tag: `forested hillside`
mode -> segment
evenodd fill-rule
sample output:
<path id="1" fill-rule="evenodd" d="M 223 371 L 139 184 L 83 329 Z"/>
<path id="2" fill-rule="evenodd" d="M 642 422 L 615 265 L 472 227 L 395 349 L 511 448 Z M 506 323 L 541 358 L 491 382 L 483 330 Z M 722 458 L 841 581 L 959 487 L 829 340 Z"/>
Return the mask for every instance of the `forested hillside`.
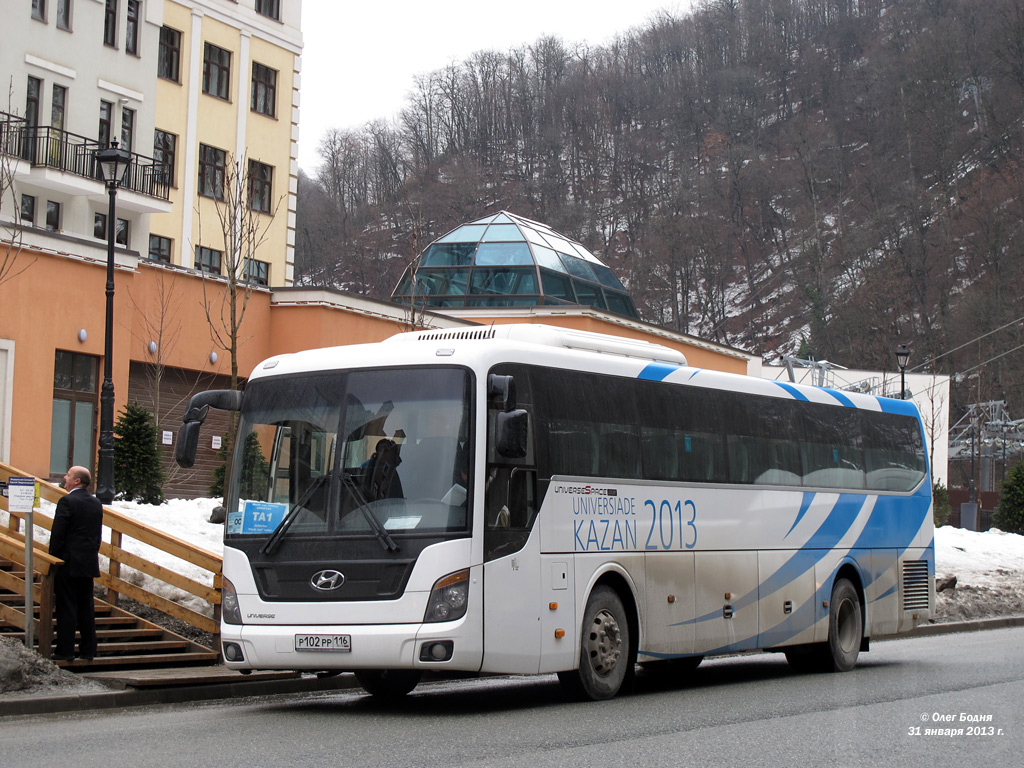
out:
<path id="1" fill-rule="evenodd" d="M 462 222 L 502 209 L 542 221 L 584 242 L 624 279 L 646 321 L 762 354 L 770 361 L 785 351 L 863 368 L 894 368 L 893 349 L 903 341 L 913 348 L 911 367 L 953 374 L 978 368 L 982 375 L 956 400 L 1008 399 L 1011 414 L 1024 410 L 1022 323 L 972 341 L 1024 315 L 1024 167 L 1024 0 L 710 0 L 678 18 L 667 14 L 602 46 L 582 46 L 549 37 L 510 51 L 486 51 L 417 78 L 400 118 L 325 135 L 315 175 L 300 177 L 296 257 L 301 281 L 387 298 L 404 268 L 428 242 Z"/>

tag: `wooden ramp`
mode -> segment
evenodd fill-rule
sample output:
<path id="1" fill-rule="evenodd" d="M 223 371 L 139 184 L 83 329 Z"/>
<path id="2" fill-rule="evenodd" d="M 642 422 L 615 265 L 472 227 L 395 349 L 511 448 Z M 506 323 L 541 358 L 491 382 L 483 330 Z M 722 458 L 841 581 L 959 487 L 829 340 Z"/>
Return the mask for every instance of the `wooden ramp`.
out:
<path id="1" fill-rule="evenodd" d="M 60 666 L 75 671 L 106 669 L 159 668 L 216 664 L 218 660 L 221 567 L 221 556 L 131 519 L 111 508 L 104 507 L 101 575 L 95 582 L 106 598 L 95 598 L 98 638 L 98 654 L 91 660 L 60 661 Z M 7 499 L 0 497 L 0 635 L 25 642 L 26 626 L 31 626 L 35 649 L 49 659 L 54 637 L 53 600 L 54 575 L 62 563 L 39 544 L 41 530 L 48 531 L 52 526 L 52 518 L 38 506 L 33 514 L 32 574 L 27 586 L 25 574 L 26 551 L 25 515 L 7 510 Z M 143 551 L 158 550 L 204 570 L 207 579 L 202 583 L 127 549 L 131 541 L 144 545 Z M 203 613 L 187 608 L 139 585 L 140 578 L 129 578 L 129 571 L 199 598 L 207 607 Z M 66 493 L 61 489 L 36 477 L 39 498 L 55 503 Z M 132 613 L 122 605 L 123 598 L 145 607 L 146 614 L 161 614 L 169 619 L 162 625 Z M 210 638 L 210 648 L 173 631 L 167 627 L 201 630 L 191 635 Z M 0 462 L 0 483 L 12 476 L 27 476 Z M 31 586 L 32 606 L 26 606 L 26 587 Z"/>
<path id="2" fill-rule="evenodd" d="M 102 599 L 96 597 L 95 602 L 98 648 L 96 656 L 91 660 L 56 661 L 59 666 L 73 671 L 165 667 L 173 665 L 187 666 L 217 664 L 218 654 L 211 649 L 133 614 Z M 23 610 L 24 596 L 0 589 L 0 605 L 18 611 Z M 24 630 L 8 625 L 0 625 L 0 636 L 24 642 Z M 0 561 L 0 571 L 15 575 L 22 575 L 10 561 Z M 37 604 L 34 613 L 38 621 L 39 608 Z M 51 627 L 56 628 L 52 618 Z"/>

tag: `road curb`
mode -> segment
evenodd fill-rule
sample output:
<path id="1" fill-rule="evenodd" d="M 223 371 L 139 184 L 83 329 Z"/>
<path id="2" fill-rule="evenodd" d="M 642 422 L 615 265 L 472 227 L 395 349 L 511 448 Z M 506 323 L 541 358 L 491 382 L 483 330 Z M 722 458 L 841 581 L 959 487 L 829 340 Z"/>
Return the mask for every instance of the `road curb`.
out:
<path id="1" fill-rule="evenodd" d="M 0 717 L 5 717 L 75 712 L 159 704 L 171 704 L 247 697 L 343 690 L 360 687 L 352 674 L 342 674 L 334 677 L 322 678 L 312 676 L 281 680 L 247 681 L 242 678 L 237 681 L 200 685 L 113 691 L 82 692 L 65 695 L 18 695 L 5 700 L 0 696 Z"/>
<path id="2" fill-rule="evenodd" d="M 359 687 L 353 674 L 345 673 L 334 677 L 320 678 L 311 675 L 297 678 L 259 681 L 246 681 L 241 675 L 237 681 L 189 686 L 177 686 L 115 691 L 82 692 L 68 695 L 18 695 L 5 700 L 0 696 L 0 717 L 8 717 L 77 712 L 158 704 L 173 704 L 261 696 L 346 690 Z M 884 641 L 991 630 L 1024 626 L 1024 616 L 1011 616 L 969 621 L 928 624 L 920 626 L 908 633 L 872 638 L 876 641 Z"/>
<path id="3" fill-rule="evenodd" d="M 1000 617 L 959 622 L 938 623 L 921 625 L 910 632 L 877 639 L 896 639 L 931 636 L 1009 628 L 1024 626 L 1024 616 L 1006 616 Z"/>

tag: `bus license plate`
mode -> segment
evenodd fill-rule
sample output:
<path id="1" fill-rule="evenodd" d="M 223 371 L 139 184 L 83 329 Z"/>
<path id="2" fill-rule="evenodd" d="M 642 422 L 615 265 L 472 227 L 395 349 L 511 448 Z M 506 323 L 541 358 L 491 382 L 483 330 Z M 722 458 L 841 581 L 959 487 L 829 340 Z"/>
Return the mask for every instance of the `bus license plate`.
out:
<path id="1" fill-rule="evenodd" d="M 311 634 L 297 634 L 295 638 L 295 651 L 316 651 L 351 652 L 351 635 Z"/>

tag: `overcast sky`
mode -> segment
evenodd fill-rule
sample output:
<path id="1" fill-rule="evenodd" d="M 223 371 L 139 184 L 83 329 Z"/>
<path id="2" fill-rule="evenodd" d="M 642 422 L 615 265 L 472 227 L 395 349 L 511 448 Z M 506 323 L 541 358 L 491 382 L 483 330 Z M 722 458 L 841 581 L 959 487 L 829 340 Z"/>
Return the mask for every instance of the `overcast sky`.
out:
<path id="1" fill-rule="evenodd" d="M 533 42 L 543 35 L 555 35 L 570 43 L 583 41 L 600 46 L 619 33 L 644 24 L 656 12 L 665 8 L 675 13 L 689 7 L 689 0 L 522 0 L 488 3 L 477 0 L 370 0 L 356 3 L 333 0 L 305 0 L 302 5 L 303 51 L 301 89 L 299 163 L 304 172 L 312 174 L 318 161 L 316 149 L 324 132 L 330 128 L 357 128 L 376 118 L 393 119 L 398 114 L 417 74 L 432 72 L 482 49 L 506 50 Z"/>

